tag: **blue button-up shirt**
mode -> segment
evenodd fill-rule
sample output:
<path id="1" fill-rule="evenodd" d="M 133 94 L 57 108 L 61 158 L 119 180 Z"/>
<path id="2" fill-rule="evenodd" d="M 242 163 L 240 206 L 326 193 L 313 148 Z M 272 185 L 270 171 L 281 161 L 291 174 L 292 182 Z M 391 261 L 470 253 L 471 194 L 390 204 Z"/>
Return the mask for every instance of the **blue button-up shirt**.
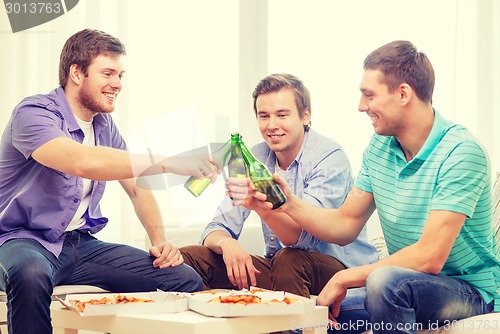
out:
<path id="1" fill-rule="evenodd" d="M 336 208 L 342 204 L 351 188 L 353 183 L 353 179 L 349 161 L 345 153 L 338 143 L 331 139 L 323 136 L 310 129 L 306 134 L 300 151 L 287 170 L 286 179 L 293 193 L 304 201 L 314 206 Z M 340 246 L 322 241 L 303 230 L 297 242 L 289 247 L 327 254 L 337 259 L 347 267 L 356 266 L 371 263 L 377 260 L 376 249 L 367 242 L 366 232 L 364 228 L 359 237 L 352 243 L 346 246 Z M 244 222 L 252 211 L 240 206 L 233 206 L 230 198 L 225 196 L 217 211 L 216 215 L 202 233 L 201 242 L 202 244 L 207 235 L 216 230 L 226 231 L 234 238 L 238 238 L 242 230 Z M 276 156 L 266 143 L 262 142 L 251 149 L 256 158 L 266 164 L 270 171 L 275 171 Z M 272 258 L 281 247 L 280 241 L 266 224 L 265 221 L 261 221 L 266 249 L 266 258 Z M 332 229 L 336 227 L 332 224 Z"/>
<path id="2" fill-rule="evenodd" d="M 60 87 L 45 95 L 37 95 L 26 98 L 15 108 L 3 134 L 0 144 L 0 245 L 11 238 L 28 238 L 36 240 L 58 257 L 62 248 L 65 230 L 76 212 L 82 199 L 83 179 L 44 166 L 33 159 L 31 155 L 36 149 L 51 140 L 60 137 L 67 137 L 81 143 L 84 136 L 69 105 L 63 89 Z M 126 150 L 126 145 L 109 114 L 98 114 L 93 121 L 96 145 Z M 96 233 L 104 227 L 108 220 L 102 216 L 99 204 L 105 188 L 105 182 L 93 182 L 89 207 L 85 215 L 86 223 L 80 230 Z"/>

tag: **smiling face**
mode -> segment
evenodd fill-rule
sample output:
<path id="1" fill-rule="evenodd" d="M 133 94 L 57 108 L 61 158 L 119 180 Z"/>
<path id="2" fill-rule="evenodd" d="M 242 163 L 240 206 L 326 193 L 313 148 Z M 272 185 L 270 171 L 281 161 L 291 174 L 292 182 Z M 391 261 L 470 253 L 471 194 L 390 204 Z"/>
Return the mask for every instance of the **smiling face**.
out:
<path id="1" fill-rule="evenodd" d="M 295 158 L 301 147 L 304 136 L 304 126 L 310 123 L 310 114 L 309 110 L 305 110 L 301 118 L 297 107 L 293 89 L 289 88 L 284 88 L 279 90 L 259 95 L 256 101 L 256 105 L 258 124 L 262 137 L 273 151 L 276 152 L 281 167 L 286 168 Z"/>
<path id="2" fill-rule="evenodd" d="M 86 76 L 82 74 L 77 97 L 77 102 L 82 113 L 88 115 L 95 115 L 99 113 L 110 113 L 114 111 L 116 98 L 122 87 L 121 80 L 124 72 L 122 68 L 122 64 L 119 56 L 113 55 L 98 55 L 92 62 L 88 68 Z"/>
<path id="3" fill-rule="evenodd" d="M 388 86 L 383 83 L 383 74 L 380 70 L 367 69 L 363 74 L 360 86 L 361 96 L 358 108 L 360 112 L 365 112 L 370 118 L 376 134 L 387 136 L 397 136 L 404 128 L 404 119 L 402 119 L 399 112 L 400 108 L 399 89 L 397 89 L 393 92 L 390 92 Z"/>

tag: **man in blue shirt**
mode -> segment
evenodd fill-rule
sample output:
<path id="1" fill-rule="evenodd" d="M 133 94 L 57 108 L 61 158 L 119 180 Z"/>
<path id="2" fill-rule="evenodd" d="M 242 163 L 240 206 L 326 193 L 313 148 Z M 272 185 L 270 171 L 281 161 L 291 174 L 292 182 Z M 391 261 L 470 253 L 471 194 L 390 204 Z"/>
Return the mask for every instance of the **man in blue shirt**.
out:
<path id="1" fill-rule="evenodd" d="M 75 34 L 68 39 L 61 53 L 59 77 L 61 86 L 48 94 L 28 97 L 15 107 L 0 141 L 0 290 L 5 291 L 8 299 L 8 321 L 9 333 L 52 333 L 50 314 L 51 295 L 54 286 L 88 284 L 118 292 L 170 290 L 191 292 L 202 288 L 201 279 L 191 268 L 185 265 L 178 249 L 165 241 L 160 213 L 151 191 L 137 187 L 135 176 L 168 172 L 199 177 L 212 174 L 212 182 L 216 176 L 214 166 L 208 157 L 153 157 L 130 154 L 109 113 L 114 111 L 116 99 L 122 87 L 121 80 L 124 72 L 120 57 L 125 54 L 125 47 L 118 39 L 100 31 L 86 29 Z M 139 219 L 147 231 L 152 245 L 148 252 L 129 246 L 102 242 L 91 236 L 105 227 L 108 219 L 102 216 L 99 203 L 108 180 L 118 180 L 130 198 Z"/>
<path id="2" fill-rule="evenodd" d="M 326 242 L 312 235 L 283 213 L 262 211 L 251 202 L 244 207 L 235 206 L 230 198 L 226 196 L 221 203 L 213 220 L 208 224 L 201 237 L 202 245 L 194 245 L 180 248 L 186 262 L 202 276 L 205 288 L 248 288 L 252 286 L 289 292 L 304 296 L 318 294 L 331 276 L 339 270 L 376 261 L 377 257 L 375 248 L 367 243 L 365 229 L 351 245 L 343 247 Z M 312 205 L 319 207 L 340 207 L 353 183 L 349 161 L 340 145 L 333 140 L 325 137 L 310 129 L 311 112 L 309 91 L 297 77 L 287 74 L 274 74 L 265 78 L 258 84 L 253 93 L 255 114 L 264 141 L 252 148 L 252 153 L 272 171 L 278 173 L 288 180 L 295 195 Z M 253 210 L 260 216 L 266 245 L 265 256 L 248 254 L 237 242 L 245 221 Z"/>
<path id="3" fill-rule="evenodd" d="M 390 333 L 413 334 L 419 329 L 447 325 L 464 318 L 500 310 L 500 262 L 492 222 L 492 202 L 489 163 L 486 151 L 465 127 L 444 120 L 432 105 L 432 96 L 435 80 L 433 67 L 425 54 L 416 50 L 415 46 L 407 41 L 394 41 L 375 50 L 365 58 L 359 109 L 370 117 L 375 133 L 363 156 L 362 166 L 355 184 L 340 209 L 320 209 L 309 205 L 293 194 L 282 179 L 275 177 L 287 196 L 287 202 L 278 210 L 315 235 L 337 244 L 346 245 L 355 240 L 376 207 L 390 256 L 375 263 L 348 269 L 334 274 L 316 299 L 319 305 L 332 305 L 332 316 L 336 317 L 348 289 L 366 286 L 366 298 L 364 302 L 372 323 L 361 323 L 354 317 L 352 321 L 360 332 L 366 327 L 372 328 L 374 334 Z M 272 212 L 263 194 L 251 192 L 254 198 L 260 198 L 260 209 Z M 498 323 L 485 324 L 484 329 L 498 330 Z M 244 200 L 246 196 L 231 192 L 231 196 Z"/>

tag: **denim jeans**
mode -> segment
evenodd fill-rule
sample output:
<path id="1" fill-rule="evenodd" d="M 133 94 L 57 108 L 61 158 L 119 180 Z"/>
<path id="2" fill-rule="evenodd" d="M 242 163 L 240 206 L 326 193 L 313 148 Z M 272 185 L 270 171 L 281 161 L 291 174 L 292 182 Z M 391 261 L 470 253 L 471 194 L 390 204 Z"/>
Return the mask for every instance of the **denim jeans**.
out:
<path id="1" fill-rule="evenodd" d="M 119 292 L 145 292 L 157 290 L 187 292 L 197 291 L 202 288 L 202 280 L 193 269 L 185 264 L 175 267 L 161 269 L 152 267 L 154 258 L 144 251 L 130 246 L 103 242 L 85 233 L 73 231 L 67 233 L 62 251 L 58 259 L 37 242 L 29 239 L 17 239 L 9 240 L 0 247 L 0 266 L 1 270 L 0 289 L 7 293 L 8 321 L 9 333 L 24 334 L 47 334 L 52 333 L 50 313 L 51 294 L 55 285 L 77 285 L 81 284 L 94 285 L 110 291 Z"/>
<path id="2" fill-rule="evenodd" d="M 341 303 L 339 315 L 336 319 L 337 323 L 338 323 L 335 329 L 329 328 L 328 332 L 333 334 L 359 334 L 366 330 L 370 320 L 370 317 L 364 306 L 366 295 L 366 288 L 360 288 L 348 289 L 346 297 Z"/>
<path id="3" fill-rule="evenodd" d="M 486 304 L 478 291 L 471 285 L 464 281 L 440 274 L 436 275 L 422 273 L 409 269 L 398 267 L 383 267 L 377 269 L 370 274 L 366 283 L 366 297 L 365 306 L 370 315 L 372 334 L 386 333 L 405 334 L 412 334 L 421 329 L 435 329 L 440 326 L 449 324 L 453 321 L 481 314 L 490 313 L 493 308 L 493 302 Z"/>
<path id="4" fill-rule="evenodd" d="M 431 275 L 400 267 L 382 267 L 371 273 L 367 280 L 366 288 L 349 289 L 346 297 L 341 304 L 340 313 L 336 320 L 339 324 L 337 330 L 329 330 L 329 333 L 342 334 L 358 334 L 371 329 L 373 334 L 386 333 L 416 333 L 416 330 L 435 329 L 440 326 L 452 324 L 453 321 L 481 314 L 490 313 L 493 308 L 493 301 L 487 305 L 478 291 L 466 282 L 443 275 Z"/>

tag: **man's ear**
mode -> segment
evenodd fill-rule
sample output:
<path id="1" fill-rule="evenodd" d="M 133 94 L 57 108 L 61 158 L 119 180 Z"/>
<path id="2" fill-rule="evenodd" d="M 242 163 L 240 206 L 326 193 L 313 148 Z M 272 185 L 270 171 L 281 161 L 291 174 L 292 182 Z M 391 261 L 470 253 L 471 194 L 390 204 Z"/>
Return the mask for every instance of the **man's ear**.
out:
<path id="1" fill-rule="evenodd" d="M 73 64 L 70 66 L 68 78 L 74 83 L 79 86 L 81 82 L 82 82 L 84 75 L 83 71 L 81 69 L 78 65 L 74 64 Z"/>
<path id="2" fill-rule="evenodd" d="M 413 95 L 413 89 L 408 84 L 404 83 L 402 83 L 399 87 L 399 95 L 401 104 L 405 105 L 408 104 L 411 99 Z"/>
<path id="3" fill-rule="evenodd" d="M 311 113 L 309 109 L 305 109 L 303 113 L 303 125 L 308 125 L 311 121 Z"/>

